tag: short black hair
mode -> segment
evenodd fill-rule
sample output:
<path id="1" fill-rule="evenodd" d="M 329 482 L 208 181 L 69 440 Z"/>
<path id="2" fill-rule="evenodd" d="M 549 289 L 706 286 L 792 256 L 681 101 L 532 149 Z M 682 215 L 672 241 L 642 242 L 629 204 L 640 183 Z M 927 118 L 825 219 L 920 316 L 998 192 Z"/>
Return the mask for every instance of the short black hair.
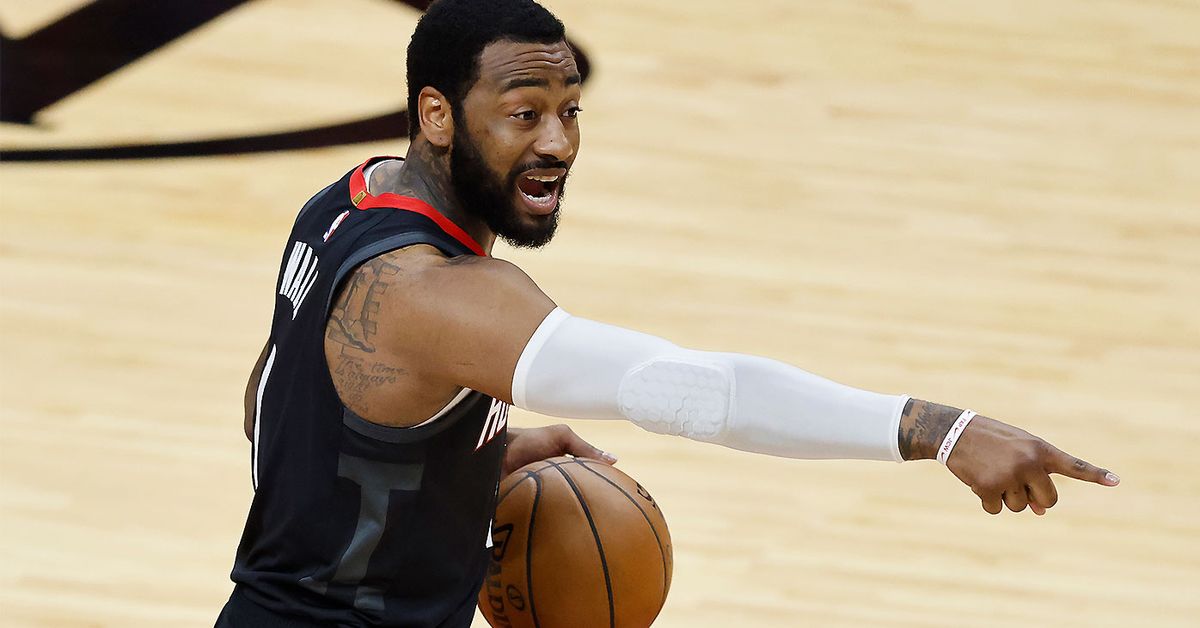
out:
<path id="1" fill-rule="evenodd" d="M 419 20 L 407 50 L 408 118 L 410 140 L 420 132 L 417 110 L 418 95 L 425 86 L 434 87 L 447 97 L 456 119 L 461 118 L 461 106 L 466 94 L 478 78 L 479 55 L 488 44 L 498 41 L 553 43 L 566 39 L 563 23 L 546 9 L 532 0 L 436 0 Z"/>

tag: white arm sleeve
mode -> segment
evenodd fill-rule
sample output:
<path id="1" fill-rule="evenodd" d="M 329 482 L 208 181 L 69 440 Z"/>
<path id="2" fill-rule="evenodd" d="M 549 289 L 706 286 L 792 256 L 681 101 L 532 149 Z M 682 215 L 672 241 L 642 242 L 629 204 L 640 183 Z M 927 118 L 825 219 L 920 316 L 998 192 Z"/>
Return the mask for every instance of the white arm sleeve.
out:
<path id="1" fill-rule="evenodd" d="M 742 450 L 793 458 L 902 460 L 898 447 L 899 421 L 908 397 L 879 394 L 848 387 L 774 360 L 747 355 L 686 350 L 658 337 L 575 317 L 557 308 L 548 315 L 530 339 L 517 364 L 511 389 L 515 406 L 544 414 L 567 418 L 594 419 L 627 419 L 650 431 L 681 436 Z"/>

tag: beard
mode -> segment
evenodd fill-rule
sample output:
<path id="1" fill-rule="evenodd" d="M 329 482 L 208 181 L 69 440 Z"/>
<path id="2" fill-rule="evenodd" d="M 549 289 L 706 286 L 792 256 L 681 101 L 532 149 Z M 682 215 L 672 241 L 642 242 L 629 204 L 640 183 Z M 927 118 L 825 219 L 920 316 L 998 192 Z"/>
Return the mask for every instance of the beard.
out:
<path id="1" fill-rule="evenodd" d="M 536 249 L 548 244 L 555 234 L 559 219 L 561 200 L 565 191 L 566 176 L 559 182 L 558 203 L 549 215 L 525 217 L 515 203 L 516 188 L 519 177 L 528 170 L 540 168 L 567 168 L 566 163 L 546 160 L 518 165 L 503 178 L 496 176 L 486 163 L 480 149 L 461 124 L 455 127 L 453 148 L 450 155 L 451 180 L 454 191 L 465 210 L 482 218 L 493 233 L 514 247 Z"/>

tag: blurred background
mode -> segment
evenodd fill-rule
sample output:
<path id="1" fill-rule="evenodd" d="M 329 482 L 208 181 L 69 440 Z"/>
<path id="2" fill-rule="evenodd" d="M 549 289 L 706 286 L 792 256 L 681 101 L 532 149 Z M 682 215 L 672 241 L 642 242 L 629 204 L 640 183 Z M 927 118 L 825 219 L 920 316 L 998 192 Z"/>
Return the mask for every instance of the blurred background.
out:
<path id="1" fill-rule="evenodd" d="M 661 335 L 686 346 L 770 355 L 851 385 L 968 406 L 1018 425 L 1123 477 L 1118 489 L 1060 481 L 1061 503 L 1047 516 L 983 513 L 974 495 L 935 463 L 810 462 L 773 459 L 650 434 L 621 423 L 570 422 L 577 433 L 621 457 L 620 467 L 652 491 L 670 523 L 676 558 L 673 588 L 656 626 L 1200 626 L 1200 152 L 1200 3 L 1175 0 L 1075 0 L 990 3 L 919 0 L 676 2 L 549 0 L 594 70 L 584 88 L 583 138 L 558 239 L 541 252 L 497 248 L 571 313 Z M 404 52 L 421 4 L 384 0 L 209 0 L 180 3 L 128 0 L 0 0 L 0 624 L 7 626 L 211 626 L 231 588 L 228 575 L 251 495 L 249 446 L 242 431 L 242 390 L 268 331 L 278 261 L 294 216 L 306 198 L 373 154 L 403 154 Z M 513 410 L 517 427 L 558 422 Z"/>

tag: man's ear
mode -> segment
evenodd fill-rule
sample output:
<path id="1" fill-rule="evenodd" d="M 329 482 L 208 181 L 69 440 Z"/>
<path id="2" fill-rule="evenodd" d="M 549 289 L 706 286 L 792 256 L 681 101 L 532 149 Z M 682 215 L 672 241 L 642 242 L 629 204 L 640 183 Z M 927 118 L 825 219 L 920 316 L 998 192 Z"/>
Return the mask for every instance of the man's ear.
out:
<path id="1" fill-rule="evenodd" d="M 454 121 L 450 104 L 443 94 L 435 88 L 426 86 L 419 93 L 417 102 L 418 112 L 417 118 L 420 125 L 422 135 L 432 144 L 440 148 L 448 148 L 451 144 L 454 132 Z"/>

